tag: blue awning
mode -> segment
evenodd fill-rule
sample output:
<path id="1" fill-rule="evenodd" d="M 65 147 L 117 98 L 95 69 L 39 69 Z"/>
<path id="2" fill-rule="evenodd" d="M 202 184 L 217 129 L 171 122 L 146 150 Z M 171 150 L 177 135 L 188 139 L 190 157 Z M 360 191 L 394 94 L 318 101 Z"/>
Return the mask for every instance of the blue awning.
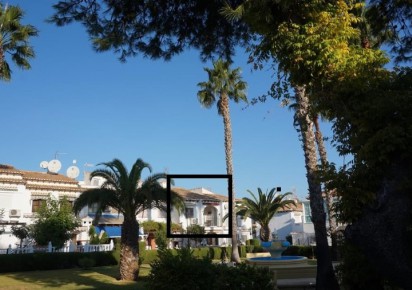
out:
<path id="1" fill-rule="evenodd" d="M 121 237 L 121 226 L 109 226 L 105 225 L 107 226 L 97 226 L 96 229 L 96 234 L 100 234 L 101 231 L 105 231 L 109 238 L 117 238 Z"/>

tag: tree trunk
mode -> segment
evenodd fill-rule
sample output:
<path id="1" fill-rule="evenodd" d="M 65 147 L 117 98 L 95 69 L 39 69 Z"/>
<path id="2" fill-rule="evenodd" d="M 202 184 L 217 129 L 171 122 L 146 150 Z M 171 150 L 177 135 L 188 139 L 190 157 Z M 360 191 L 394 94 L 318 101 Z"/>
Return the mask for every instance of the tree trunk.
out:
<path id="1" fill-rule="evenodd" d="M 332 259 L 335 260 L 337 259 L 337 238 L 336 234 L 337 224 L 335 214 L 333 210 L 332 211 L 333 205 L 333 198 L 330 191 L 326 189 L 325 191 L 326 209 L 328 218 L 329 226 L 329 233 L 331 238 L 332 246 Z M 315 130 L 315 136 L 318 150 L 321 162 L 322 168 L 325 169 L 328 163 L 327 158 L 327 153 L 322 134 L 319 124 L 319 118 L 316 114 L 313 119 Z"/>
<path id="2" fill-rule="evenodd" d="M 320 181 L 318 180 L 316 145 L 313 127 L 313 123 L 310 117 L 310 106 L 308 97 L 306 94 L 305 87 L 296 85 L 295 89 L 297 108 L 295 112 L 295 119 L 298 123 L 302 140 L 305 159 L 306 174 L 309 188 L 310 204 L 315 232 L 316 244 L 317 268 L 316 289 L 329 290 L 340 289 L 333 269 L 332 262 L 327 239 L 326 220 L 324 208 Z"/>
<path id="3" fill-rule="evenodd" d="M 138 223 L 135 217 L 127 217 L 125 214 L 124 221 L 122 225 L 121 246 L 120 255 L 120 279 L 123 280 L 136 281 L 138 277 L 139 272 L 138 257 Z"/>
<path id="4" fill-rule="evenodd" d="M 220 97 L 220 110 L 222 114 L 224 125 L 224 140 L 225 148 L 226 166 L 227 174 L 232 176 L 232 201 L 231 199 L 232 207 L 232 243 L 232 250 L 231 261 L 238 263 L 241 262 L 238 249 L 237 230 L 237 219 L 235 205 L 236 207 L 235 196 L 234 179 L 233 175 L 232 156 L 232 136 L 230 116 L 229 105 L 229 99 L 227 94 L 222 93 Z"/>
<path id="5" fill-rule="evenodd" d="M 261 241 L 267 242 L 268 240 L 269 242 L 270 234 L 270 230 L 269 225 L 263 225 L 262 223 L 260 231 L 260 237 Z"/>

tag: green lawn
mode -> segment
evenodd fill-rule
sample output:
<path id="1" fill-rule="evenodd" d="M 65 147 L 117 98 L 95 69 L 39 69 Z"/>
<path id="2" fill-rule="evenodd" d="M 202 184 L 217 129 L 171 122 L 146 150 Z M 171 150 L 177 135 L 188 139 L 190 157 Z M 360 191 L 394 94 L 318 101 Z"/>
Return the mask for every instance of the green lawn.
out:
<path id="1" fill-rule="evenodd" d="M 76 289 L 131 289 L 144 290 L 146 289 L 144 280 L 150 271 L 149 265 L 142 265 L 140 272 L 141 279 L 137 282 L 125 282 L 116 280 L 118 273 L 118 266 L 95 267 L 89 270 L 75 269 L 44 271 L 36 271 L 12 273 L 4 273 L 0 274 L 0 290 L 7 290 L 55 289 L 61 290 Z"/>

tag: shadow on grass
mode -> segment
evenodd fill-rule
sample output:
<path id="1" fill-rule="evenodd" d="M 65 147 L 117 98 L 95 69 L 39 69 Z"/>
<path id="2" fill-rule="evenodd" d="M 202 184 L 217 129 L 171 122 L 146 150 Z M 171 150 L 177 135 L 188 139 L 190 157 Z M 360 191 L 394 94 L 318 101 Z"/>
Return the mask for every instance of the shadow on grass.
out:
<path id="1" fill-rule="evenodd" d="M 19 289 L 23 290 L 27 289 L 55 289 L 59 288 L 59 290 L 76 289 L 131 289 L 146 290 L 146 276 L 149 274 L 150 270 L 149 266 L 142 265 L 138 282 L 123 281 L 119 281 L 116 279 L 118 276 L 118 266 L 111 266 L 91 268 L 90 270 L 84 270 L 76 268 L 72 269 L 45 271 L 38 271 L 11 273 L 6 273 L 0 277 L 0 289 Z"/>

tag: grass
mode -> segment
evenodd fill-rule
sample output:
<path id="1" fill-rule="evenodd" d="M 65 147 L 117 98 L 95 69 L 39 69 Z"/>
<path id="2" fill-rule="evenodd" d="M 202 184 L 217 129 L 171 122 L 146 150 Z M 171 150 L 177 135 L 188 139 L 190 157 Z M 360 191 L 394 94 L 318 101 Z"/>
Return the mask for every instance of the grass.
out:
<path id="1" fill-rule="evenodd" d="M 116 280 L 118 273 L 118 266 L 114 266 L 96 267 L 89 270 L 83 270 L 78 268 L 72 269 L 45 271 L 36 271 L 12 273 L 2 273 L 0 276 L 0 290 L 11 290 L 52 289 L 56 290 L 83 289 L 122 289 L 146 290 L 145 278 L 150 273 L 150 269 L 149 265 L 141 265 L 139 282 L 129 282 Z"/>

